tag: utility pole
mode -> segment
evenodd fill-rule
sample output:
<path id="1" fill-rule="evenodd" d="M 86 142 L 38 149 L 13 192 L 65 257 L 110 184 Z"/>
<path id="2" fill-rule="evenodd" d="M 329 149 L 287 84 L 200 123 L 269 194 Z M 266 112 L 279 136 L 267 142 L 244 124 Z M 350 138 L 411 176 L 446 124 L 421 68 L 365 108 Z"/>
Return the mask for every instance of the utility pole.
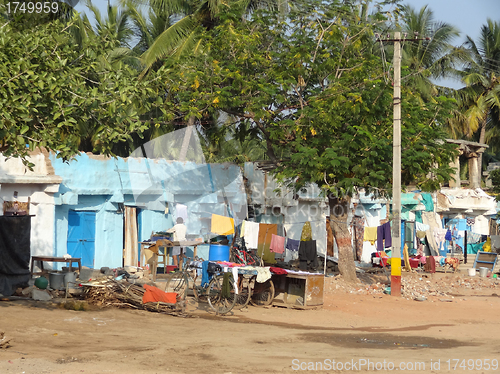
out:
<path id="1" fill-rule="evenodd" d="M 394 42 L 394 59 L 393 108 L 393 182 L 392 211 L 393 215 L 391 233 L 392 241 L 391 264 L 391 295 L 401 297 L 401 101 L 401 41 L 431 40 L 428 38 L 418 38 L 418 33 L 415 33 L 415 38 L 406 39 L 406 34 L 402 40 L 400 32 L 395 32 L 393 39 L 386 39 L 383 41 L 390 41 Z"/>
<path id="2" fill-rule="evenodd" d="M 392 206 L 393 210 L 392 242 L 391 263 L 391 296 L 401 296 L 401 39 L 400 32 L 394 32 L 394 82 L 393 105 L 393 202 Z"/>

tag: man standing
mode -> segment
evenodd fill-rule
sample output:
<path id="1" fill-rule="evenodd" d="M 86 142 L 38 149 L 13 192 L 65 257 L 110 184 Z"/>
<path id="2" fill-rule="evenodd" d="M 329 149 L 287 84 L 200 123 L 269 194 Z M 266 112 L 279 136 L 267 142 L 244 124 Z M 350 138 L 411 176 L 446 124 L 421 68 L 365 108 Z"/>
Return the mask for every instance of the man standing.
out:
<path id="1" fill-rule="evenodd" d="M 175 225 L 170 229 L 165 232 L 169 233 L 173 233 L 173 241 L 175 242 L 186 241 L 186 236 L 187 228 L 184 224 L 183 218 L 178 217 L 176 221 L 176 225 Z M 183 248 L 180 246 L 174 246 L 172 250 L 173 262 L 174 266 L 179 266 L 179 254 L 182 260 Z"/>

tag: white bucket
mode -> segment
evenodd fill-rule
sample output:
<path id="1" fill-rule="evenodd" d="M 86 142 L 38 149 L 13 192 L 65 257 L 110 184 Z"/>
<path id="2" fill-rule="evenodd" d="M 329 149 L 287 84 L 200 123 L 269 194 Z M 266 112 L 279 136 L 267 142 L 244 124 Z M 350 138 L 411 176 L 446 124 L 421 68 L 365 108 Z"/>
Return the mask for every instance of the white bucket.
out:
<path id="1" fill-rule="evenodd" d="M 468 275 L 472 277 L 476 275 L 476 269 L 474 268 L 469 268 L 468 271 Z"/>
<path id="2" fill-rule="evenodd" d="M 487 277 L 487 276 L 489 269 L 485 267 L 480 267 L 479 269 L 479 273 L 480 277 L 484 277 L 483 278 Z"/>

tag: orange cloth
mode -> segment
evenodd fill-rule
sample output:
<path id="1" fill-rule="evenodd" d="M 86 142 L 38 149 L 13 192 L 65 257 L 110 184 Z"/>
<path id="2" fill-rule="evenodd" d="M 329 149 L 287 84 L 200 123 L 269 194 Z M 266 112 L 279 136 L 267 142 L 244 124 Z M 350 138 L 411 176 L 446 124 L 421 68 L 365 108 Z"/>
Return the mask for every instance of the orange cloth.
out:
<path id="1" fill-rule="evenodd" d="M 146 284 L 143 286 L 146 290 L 143 296 L 142 302 L 145 304 L 149 302 L 163 302 L 173 304 L 175 304 L 177 300 L 177 293 L 167 293 L 163 291 L 156 287 L 150 286 Z"/>
<path id="2" fill-rule="evenodd" d="M 211 232 L 215 234 L 224 235 L 229 235 L 234 234 L 234 220 L 233 218 L 212 214 L 211 223 Z"/>

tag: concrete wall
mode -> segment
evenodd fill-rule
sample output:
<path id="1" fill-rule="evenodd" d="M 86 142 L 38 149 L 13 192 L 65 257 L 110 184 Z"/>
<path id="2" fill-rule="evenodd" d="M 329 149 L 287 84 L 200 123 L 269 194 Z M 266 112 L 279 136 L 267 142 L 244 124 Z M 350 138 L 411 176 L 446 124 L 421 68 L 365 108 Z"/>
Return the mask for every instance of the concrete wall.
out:
<path id="1" fill-rule="evenodd" d="M 36 151 L 38 152 L 31 152 L 28 160 L 35 165 L 32 170 L 26 167 L 19 158 L 7 158 L 0 154 L 0 214 L 3 214 L 3 201 L 9 201 L 30 202 L 29 210 L 29 214 L 33 216 L 31 220 L 31 255 L 44 255 L 49 256 L 53 255 L 55 209 L 54 208 L 54 194 L 58 191 L 59 183 L 62 178 L 55 176 L 50 163 L 46 157 L 47 152 Z"/>

